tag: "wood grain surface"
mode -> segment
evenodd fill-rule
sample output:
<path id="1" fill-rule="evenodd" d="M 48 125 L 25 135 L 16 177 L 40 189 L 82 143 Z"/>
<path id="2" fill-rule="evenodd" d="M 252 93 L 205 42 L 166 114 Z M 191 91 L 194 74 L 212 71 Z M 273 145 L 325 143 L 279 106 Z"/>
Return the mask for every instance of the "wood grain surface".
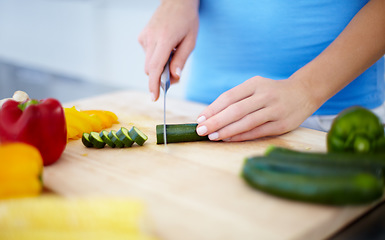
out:
<path id="1" fill-rule="evenodd" d="M 102 109 L 116 112 L 120 122 L 110 128 L 117 130 L 123 126 L 128 128 L 135 125 L 150 137 L 143 147 L 135 145 L 131 148 L 115 149 L 107 147 L 101 150 L 85 148 L 79 140 L 70 141 L 60 160 L 53 165 L 45 168 L 44 175 L 45 187 L 58 194 L 66 197 L 91 196 L 124 196 L 142 199 L 146 203 L 152 228 L 160 239 L 169 240 L 283 239 L 323 239 L 332 234 L 371 208 L 374 204 L 364 206 L 334 207 L 286 200 L 269 195 L 251 188 L 240 177 L 241 168 L 245 157 L 253 155 L 261 155 L 270 144 L 306 151 L 325 151 L 325 133 L 303 128 L 280 136 L 239 143 L 217 142 L 200 142 L 169 144 L 165 146 L 156 144 L 155 126 L 163 122 L 163 101 L 152 103 L 146 93 L 130 91 L 123 91 L 63 104 L 67 107 L 74 106 L 78 109 Z M 199 113 L 204 109 L 204 105 L 169 98 L 167 104 L 167 123 L 185 123 L 194 122 Z"/>

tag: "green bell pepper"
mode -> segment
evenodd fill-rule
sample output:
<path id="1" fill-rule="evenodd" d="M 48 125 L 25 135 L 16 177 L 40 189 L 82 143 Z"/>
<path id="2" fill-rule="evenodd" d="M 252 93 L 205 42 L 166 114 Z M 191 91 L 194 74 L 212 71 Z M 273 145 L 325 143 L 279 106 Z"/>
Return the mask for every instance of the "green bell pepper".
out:
<path id="1" fill-rule="evenodd" d="M 365 108 L 356 106 L 343 110 L 334 120 L 330 130 L 327 135 L 327 148 L 329 152 L 343 152 L 366 153 L 370 153 L 385 152 L 385 144 L 384 127 L 377 115 Z"/>

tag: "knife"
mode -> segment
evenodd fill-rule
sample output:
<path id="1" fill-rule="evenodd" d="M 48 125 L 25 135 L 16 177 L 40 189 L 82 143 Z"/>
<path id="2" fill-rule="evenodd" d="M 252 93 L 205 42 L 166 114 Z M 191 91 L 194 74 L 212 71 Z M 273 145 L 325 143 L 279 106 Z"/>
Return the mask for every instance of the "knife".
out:
<path id="1" fill-rule="evenodd" d="M 170 72 L 169 67 L 172 56 L 172 52 L 167 62 L 161 75 L 161 80 L 160 85 L 163 90 L 164 94 L 164 107 L 163 111 L 164 115 L 163 135 L 164 139 L 164 144 L 167 145 L 167 141 L 166 124 L 166 94 L 170 86 Z"/>

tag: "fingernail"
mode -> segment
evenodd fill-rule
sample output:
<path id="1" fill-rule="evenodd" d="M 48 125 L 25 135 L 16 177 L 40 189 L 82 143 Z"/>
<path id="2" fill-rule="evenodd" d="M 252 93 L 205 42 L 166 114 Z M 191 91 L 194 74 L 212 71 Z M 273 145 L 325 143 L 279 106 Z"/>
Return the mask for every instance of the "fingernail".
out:
<path id="1" fill-rule="evenodd" d="M 177 67 L 176 70 L 176 75 L 180 77 L 181 75 L 181 68 Z"/>
<path id="2" fill-rule="evenodd" d="M 150 94 L 151 98 L 151 101 L 155 102 L 155 97 L 154 93 L 152 93 Z"/>
<path id="3" fill-rule="evenodd" d="M 206 121 L 206 117 L 205 116 L 201 116 L 197 119 L 197 123 L 199 124 L 205 121 Z"/>
<path id="4" fill-rule="evenodd" d="M 198 127 L 196 131 L 197 131 L 198 135 L 202 135 L 206 133 L 207 131 L 207 127 L 205 126 L 202 126 Z"/>
<path id="5" fill-rule="evenodd" d="M 214 140 L 218 139 L 219 135 L 218 132 L 214 132 L 208 135 L 208 136 L 210 140 Z"/>

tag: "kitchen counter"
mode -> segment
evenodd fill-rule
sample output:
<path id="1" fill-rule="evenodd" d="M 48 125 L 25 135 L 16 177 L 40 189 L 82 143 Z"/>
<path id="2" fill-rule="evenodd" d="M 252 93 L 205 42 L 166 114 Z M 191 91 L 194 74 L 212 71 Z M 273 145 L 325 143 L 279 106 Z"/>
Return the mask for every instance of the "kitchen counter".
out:
<path id="1" fill-rule="evenodd" d="M 163 102 L 151 103 L 146 93 L 130 91 L 116 92 L 66 103 L 66 107 L 75 106 L 79 109 L 103 109 L 115 112 L 121 122 L 110 129 L 118 129 L 122 126 L 128 127 L 135 125 L 150 137 L 143 147 L 135 146 L 131 148 L 115 149 L 106 148 L 101 150 L 85 148 L 79 140 L 70 141 L 61 159 L 53 165 L 45 168 L 44 177 L 45 187 L 57 194 L 67 197 L 80 196 L 125 196 L 143 199 L 147 205 L 149 216 L 152 221 L 155 233 L 162 239 L 168 240 L 179 239 L 309 239 L 347 239 L 349 225 L 379 204 L 379 202 L 363 206 L 335 207 L 286 200 L 272 196 L 250 188 L 239 176 L 243 161 L 246 156 L 262 154 L 268 145 L 276 145 L 306 151 L 325 151 L 325 133 L 303 128 L 299 128 L 281 136 L 240 143 L 212 142 L 201 142 L 170 144 L 166 147 L 156 144 L 155 125 L 163 122 Z M 179 123 L 194 122 L 195 118 L 205 106 L 170 98 L 167 104 L 167 123 Z M 372 234 L 368 239 L 374 239 L 382 233 L 378 231 L 379 235 Z M 382 205 L 372 213 L 379 212 Z M 361 233 L 369 228 L 362 227 Z"/>

